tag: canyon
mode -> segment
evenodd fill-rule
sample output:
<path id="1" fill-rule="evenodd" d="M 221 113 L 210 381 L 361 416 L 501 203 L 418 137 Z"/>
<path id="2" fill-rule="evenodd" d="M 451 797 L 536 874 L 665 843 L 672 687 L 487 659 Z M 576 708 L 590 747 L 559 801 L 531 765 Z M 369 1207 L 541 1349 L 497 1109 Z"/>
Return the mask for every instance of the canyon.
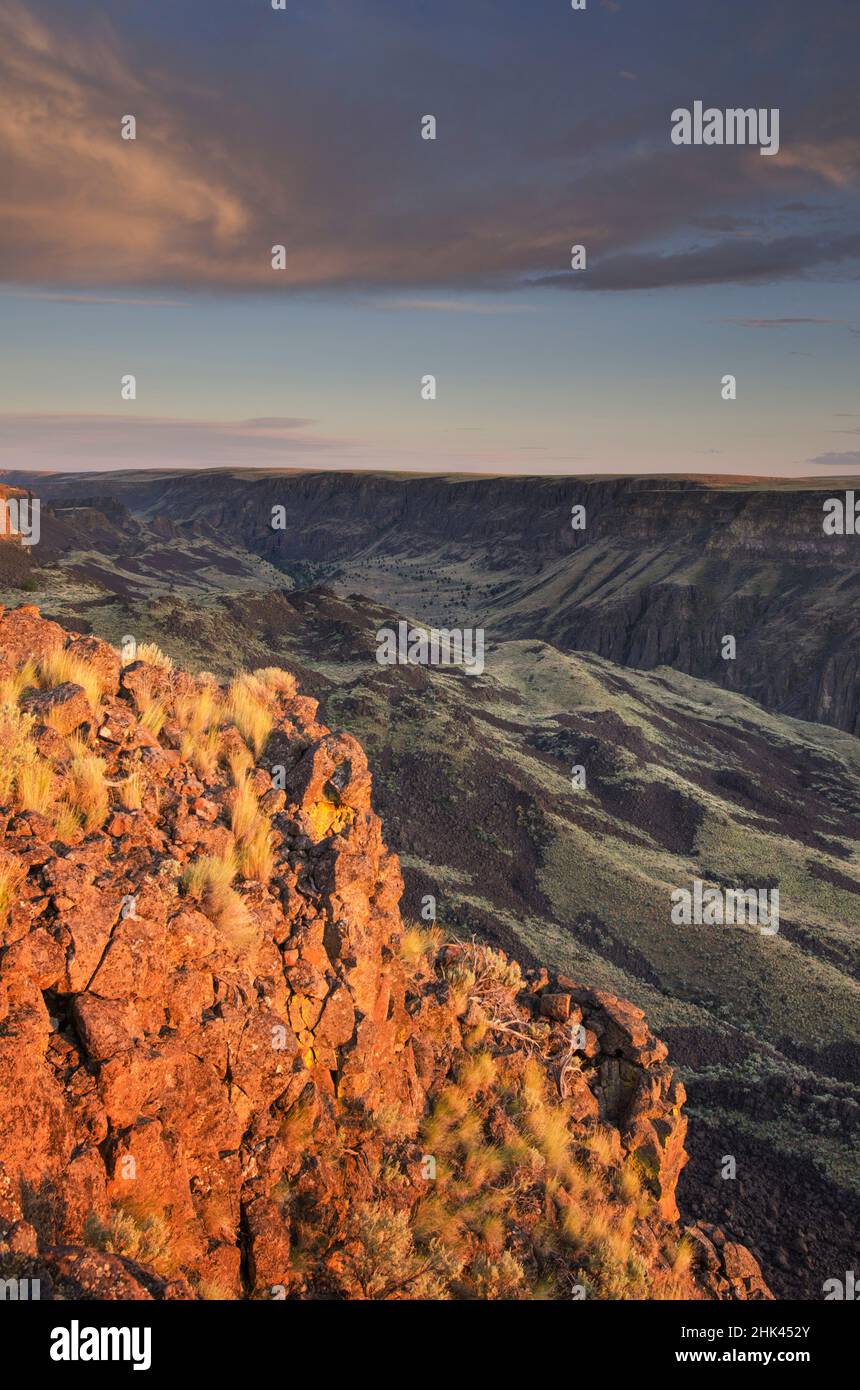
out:
<path id="1" fill-rule="evenodd" d="M 853 1264 L 852 1230 L 860 1219 L 858 864 L 860 829 L 855 538 L 823 535 L 822 502 L 839 490 L 830 479 L 773 485 L 752 479 L 462 479 L 290 473 L 185 475 L 165 473 L 41 477 L 43 535 L 33 554 L 0 543 L 0 602 L 20 605 L 23 587 L 56 622 L 120 646 L 126 634 L 157 643 L 192 672 L 215 672 L 219 680 L 276 661 L 296 675 L 329 725 L 359 737 L 374 773 L 374 804 L 401 859 L 404 915 L 421 921 L 428 896 L 449 939 L 474 941 L 632 1002 L 666 1042 L 689 1099 L 688 1161 L 677 1182 L 683 1217 L 728 1224 L 761 1262 L 766 1282 L 779 1297 L 819 1298 L 825 1282 Z M 375 633 L 404 621 L 443 628 L 480 626 L 486 629 L 486 668 L 481 676 L 430 667 L 377 665 Z M 670 892 L 697 879 L 730 893 L 755 885 L 780 892 L 780 933 L 763 940 L 755 928 L 688 928 L 670 923 Z M 286 500 L 292 526 L 273 534 L 269 509 Z M 579 498 L 586 507 L 585 531 L 571 532 L 569 514 Z M 737 637 L 737 661 L 722 661 L 720 640 L 727 631 Z M 737 1158 L 737 1180 L 720 1176 L 725 1154 Z M 571 766 L 587 769 L 585 784 L 572 791 Z"/>

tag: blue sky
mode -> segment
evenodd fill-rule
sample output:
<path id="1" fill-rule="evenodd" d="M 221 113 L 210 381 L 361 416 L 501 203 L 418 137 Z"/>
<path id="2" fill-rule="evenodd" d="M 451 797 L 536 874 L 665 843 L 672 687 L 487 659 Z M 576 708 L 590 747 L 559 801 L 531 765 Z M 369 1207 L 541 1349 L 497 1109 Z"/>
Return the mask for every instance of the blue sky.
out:
<path id="1" fill-rule="evenodd" d="M 263 0 L 144 0 L 77 5 L 12 0 L 0 19 L 0 154 L 12 169 L 10 207 L 0 219 L 0 467 L 279 466 L 522 472 L 676 471 L 763 474 L 855 471 L 860 460 L 860 409 L 857 405 L 860 130 L 855 93 L 860 14 L 852 0 L 644 3 L 592 0 L 581 14 L 561 0 L 537 3 L 289 2 L 284 14 Z M 699 99 L 712 106 L 780 107 L 780 154 L 767 158 L 750 148 L 676 148 L 669 140 L 671 110 Z M 119 120 L 130 111 L 139 122 L 136 142 L 119 140 Z M 587 245 L 588 271 L 569 271 L 571 243 Z M 269 247 L 287 245 L 287 271 L 271 271 Z M 121 402 L 120 376 L 135 373 L 138 399 Z M 436 142 L 419 139 L 424 113 L 438 118 Z M 437 376 L 437 400 L 419 399 L 423 374 Z M 721 377 L 737 376 L 737 401 L 721 400 Z"/>

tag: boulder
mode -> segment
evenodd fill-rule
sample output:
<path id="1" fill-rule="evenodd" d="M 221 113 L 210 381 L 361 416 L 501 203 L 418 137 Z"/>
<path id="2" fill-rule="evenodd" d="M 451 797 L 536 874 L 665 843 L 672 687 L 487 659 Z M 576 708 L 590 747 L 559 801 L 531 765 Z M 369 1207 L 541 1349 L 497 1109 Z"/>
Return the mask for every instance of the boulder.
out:
<path id="1" fill-rule="evenodd" d="M 92 710 L 84 690 L 79 686 L 70 682 L 66 682 L 52 689 L 33 693 L 22 698 L 20 706 L 24 713 L 32 715 L 34 719 L 52 729 L 63 738 L 94 719 Z"/>

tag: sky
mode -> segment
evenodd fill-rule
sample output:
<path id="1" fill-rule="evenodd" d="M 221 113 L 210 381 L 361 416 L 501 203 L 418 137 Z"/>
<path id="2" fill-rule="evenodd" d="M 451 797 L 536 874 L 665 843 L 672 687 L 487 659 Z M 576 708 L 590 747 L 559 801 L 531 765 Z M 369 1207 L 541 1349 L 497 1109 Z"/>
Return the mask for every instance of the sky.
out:
<path id="1" fill-rule="evenodd" d="M 583 11 L 557 0 L 284 0 L 128 0 L 3 0 L 0 33 L 0 468 L 287 467 L 514 473 L 678 472 L 825 476 L 859 469 L 860 108 L 856 99 L 860 4 L 849 0 L 587 0 Z M 765 156 L 754 146 L 673 144 L 672 111 L 704 107 L 779 109 L 779 152 Z M 571 270 L 572 245 L 586 247 L 586 269 Z M 135 376 L 136 399 L 121 398 L 122 377 Z M 422 378 L 435 376 L 436 399 L 421 399 Z M 120 137 L 125 116 L 136 118 L 136 140 Z M 286 247 L 286 269 L 271 268 L 275 245 Z M 736 377 L 736 400 L 723 400 L 724 376 Z M 436 140 L 421 137 L 426 115 L 436 118 Z"/>

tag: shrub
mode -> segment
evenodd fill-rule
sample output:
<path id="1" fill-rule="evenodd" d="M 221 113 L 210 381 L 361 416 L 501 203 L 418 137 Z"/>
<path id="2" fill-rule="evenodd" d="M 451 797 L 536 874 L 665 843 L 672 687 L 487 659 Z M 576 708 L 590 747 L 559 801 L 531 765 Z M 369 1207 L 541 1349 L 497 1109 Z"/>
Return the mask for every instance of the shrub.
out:
<path id="1" fill-rule="evenodd" d="M 156 1213 L 143 1215 L 133 1213 L 130 1209 L 117 1206 L 111 1212 L 105 1223 L 93 1212 L 87 1217 L 84 1227 L 84 1242 L 104 1252 L 123 1256 L 150 1267 L 163 1277 L 171 1278 L 180 1271 L 171 1250 L 171 1232 L 163 1216 Z"/>
<path id="2" fill-rule="evenodd" d="M 441 1300 L 448 1297 L 447 1283 L 457 1269 L 456 1257 L 437 1243 L 431 1242 L 426 1251 L 417 1251 L 407 1212 L 379 1202 L 361 1204 L 350 1223 L 344 1250 L 339 1260 L 340 1273 L 347 1297 L 377 1300 L 408 1298 Z"/>

